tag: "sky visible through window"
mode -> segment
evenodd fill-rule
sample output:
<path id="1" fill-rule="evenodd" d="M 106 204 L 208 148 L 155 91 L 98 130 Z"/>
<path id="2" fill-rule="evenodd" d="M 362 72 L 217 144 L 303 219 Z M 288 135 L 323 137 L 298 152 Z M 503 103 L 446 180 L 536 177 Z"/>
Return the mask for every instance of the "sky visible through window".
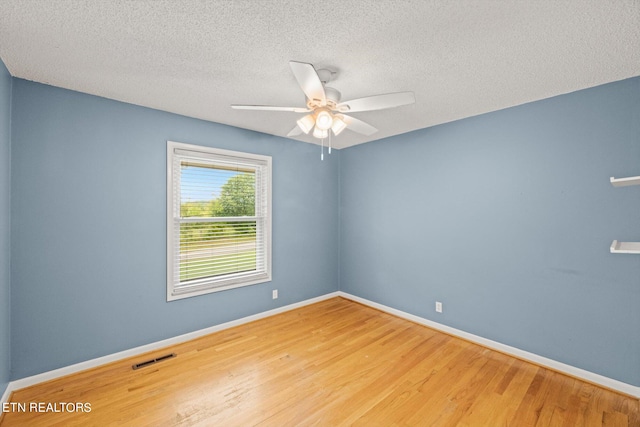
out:
<path id="1" fill-rule="evenodd" d="M 203 165 L 183 164 L 181 167 L 181 203 L 200 201 L 210 201 L 220 197 L 222 186 L 231 178 L 241 173 L 236 171 L 217 169 Z"/>

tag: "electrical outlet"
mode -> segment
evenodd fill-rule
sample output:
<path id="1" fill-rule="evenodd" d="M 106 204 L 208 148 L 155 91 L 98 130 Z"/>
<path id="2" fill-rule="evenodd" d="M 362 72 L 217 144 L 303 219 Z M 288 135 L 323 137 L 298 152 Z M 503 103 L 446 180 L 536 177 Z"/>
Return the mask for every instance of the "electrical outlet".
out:
<path id="1" fill-rule="evenodd" d="M 436 312 L 441 313 L 443 312 L 442 302 L 436 301 L 435 304 L 435 308 Z"/>
<path id="2" fill-rule="evenodd" d="M 279 290 L 275 289 L 273 290 L 272 291 L 272 299 L 277 299 L 278 297 L 278 291 Z"/>

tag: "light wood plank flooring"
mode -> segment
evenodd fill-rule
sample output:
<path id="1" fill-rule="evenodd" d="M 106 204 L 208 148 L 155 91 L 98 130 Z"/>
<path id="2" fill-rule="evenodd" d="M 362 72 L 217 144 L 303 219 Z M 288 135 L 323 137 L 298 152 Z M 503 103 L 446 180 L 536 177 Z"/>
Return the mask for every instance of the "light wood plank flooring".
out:
<path id="1" fill-rule="evenodd" d="M 108 365 L 17 391 L 12 396 L 11 402 L 86 402 L 91 404 L 91 413 L 60 413 L 14 412 L 3 414 L 2 427 L 15 426 L 323 426 L 640 426 L 640 405 L 638 400 L 612 392 L 341 298 L 336 298 L 223 331 L 161 351 Z M 174 351 L 177 357 L 137 370 L 131 370 L 131 364 Z"/>

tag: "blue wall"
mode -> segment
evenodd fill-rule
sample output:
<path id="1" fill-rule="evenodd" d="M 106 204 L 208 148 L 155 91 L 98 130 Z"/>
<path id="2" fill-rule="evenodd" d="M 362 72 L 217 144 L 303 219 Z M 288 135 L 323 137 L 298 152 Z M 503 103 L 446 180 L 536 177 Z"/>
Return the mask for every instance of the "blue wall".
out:
<path id="1" fill-rule="evenodd" d="M 0 90 L 0 230 L 4 246 L 0 246 L 0 321 L 0 390 L 4 389 L 9 373 L 8 315 L 11 311 L 11 378 L 16 379 L 185 333 L 340 289 L 454 327 L 634 385 L 640 385 L 640 256 L 609 254 L 612 239 L 640 241 L 640 187 L 612 188 L 608 178 L 640 175 L 640 78 L 626 80 L 346 149 L 318 161 L 318 147 L 16 79 L 12 80 L 3 68 Z M 274 248 L 273 282 L 167 303 L 165 287 L 165 209 L 166 139 L 273 156 Z M 8 210 L 11 193 L 11 287 L 9 291 Z M 435 300 L 444 302 L 444 314 L 434 313 Z M 272 288 L 279 288 L 281 298 L 271 301 Z"/>
<path id="2" fill-rule="evenodd" d="M 11 334 L 10 315 L 11 311 L 10 298 L 10 262 L 11 258 L 10 247 L 10 203 L 11 199 L 10 176 L 11 119 L 11 101 L 12 79 L 3 62 L 0 59 L 0 396 L 2 396 L 10 379 L 11 371 L 11 351 L 10 340 Z"/>
<path id="3" fill-rule="evenodd" d="M 12 170 L 12 378 L 17 379 L 181 334 L 339 290 L 338 234 L 339 218 L 339 152 L 320 160 L 317 146 L 148 109 L 14 78 Z M 166 144 L 169 140 L 273 156 L 273 282 L 166 303 Z M 271 300 L 271 289 L 279 288 L 279 299 Z"/>
<path id="4" fill-rule="evenodd" d="M 608 253 L 612 240 L 640 241 L 640 187 L 613 188 L 608 178 L 640 175 L 640 78 L 634 78 L 341 150 L 341 287 L 343 291 L 568 364 L 639 386 L 640 384 L 640 256 Z M 434 301 L 444 302 L 444 313 L 435 314 Z"/>

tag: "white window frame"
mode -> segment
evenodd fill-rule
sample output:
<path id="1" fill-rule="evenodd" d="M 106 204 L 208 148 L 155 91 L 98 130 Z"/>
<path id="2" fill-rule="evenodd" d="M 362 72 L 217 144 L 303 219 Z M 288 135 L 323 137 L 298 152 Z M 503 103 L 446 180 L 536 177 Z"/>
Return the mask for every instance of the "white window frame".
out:
<path id="1" fill-rule="evenodd" d="M 167 301 L 172 301 L 189 297 L 272 281 L 271 266 L 271 176 L 272 162 L 270 156 L 226 150 L 171 141 L 167 141 Z M 192 280 L 181 285 L 179 279 L 179 262 L 178 257 L 180 245 L 180 159 L 220 162 L 220 164 L 237 164 L 254 168 L 260 176 L 255 180 L 262 183 L 256 190 L 256 199 L 261 198 L 267 206 L 262 206 L 262 211 L 255 213 L 263 219 L 255 224 L 264 228 L 256 231 L 262 238 L 258 240 L 264 255 L 261 272 L 227 274 L 219 276 Z M 256 202 L 256 211 L 260 210 Z"/>

